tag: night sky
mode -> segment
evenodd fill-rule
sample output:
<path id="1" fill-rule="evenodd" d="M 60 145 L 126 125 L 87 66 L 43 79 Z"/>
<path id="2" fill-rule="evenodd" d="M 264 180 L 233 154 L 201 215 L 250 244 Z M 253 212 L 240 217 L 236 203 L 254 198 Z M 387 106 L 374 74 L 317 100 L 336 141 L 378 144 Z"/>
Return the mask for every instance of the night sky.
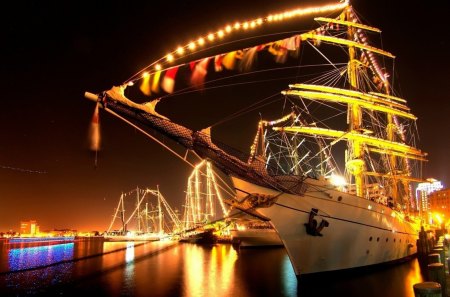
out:
<path id="1" fill-rule="evenodd" d="M 306 1 L 198 1 L 152 1 L 141 2 L 119 1 L 54 1 L 10 1 L 0 18 L 2 95 L 0 113 L 0 231 L 18 230 L 20 221 L 34 219 L 41 225 L 41 229 L 67 228 L 106 231 L 121 192 L 128 192 L 137 186 L 153 188 L 159 185 L 161 191 L 173 208 L 182 209 L 187 178 L 191 170 L 184 163 L 132 128 L 109 115 L 101 112 L 102 148 L 98 154 L 98 166 L 95 168 L 95 154 L 88 149 L 88 129 L 95 104 L 83 98 L 85 90 L 97 93 L 121 83 L 144 67 L 177 47 L 226 24 L 265 16 L 270 13 L 305 6 Z M 423 176 L 442 180 L 445 187 L 450 187 L 448 169 L 450 165 L 450 108 L 448 92 L 450 61 L 447 56 L 450 51 L 447 8 L 439 1 L 398 1 L 386 0 L 368 1 L 352 1 L 356 11 L 363 16 L 366 23 L 383 30 L 383 48 L 396 55 L 396 71 L 402 97 L 407 99 L 413 113 L 417 116 L 420 138 L 419 147 L 429 153 L 429 162 L 423 167 Z M 186 109 L 175 107 L 173 98 L 169 113 L 186 117 L 203 117 L 207 111 L 190 114 Z M 243 147 L 249 147 L 252 139 L 246 139 Z M 229 133 L 228 138 L 239 137 Z M 204 108 L 214 108 L 214 104 Z"/>

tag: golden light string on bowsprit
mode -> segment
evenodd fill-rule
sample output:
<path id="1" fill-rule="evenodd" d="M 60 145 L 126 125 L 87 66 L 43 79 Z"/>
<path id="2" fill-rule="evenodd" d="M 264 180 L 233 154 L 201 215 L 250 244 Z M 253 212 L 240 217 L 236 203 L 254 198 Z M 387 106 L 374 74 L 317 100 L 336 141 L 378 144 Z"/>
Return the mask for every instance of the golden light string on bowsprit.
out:
<path id="1" fill-rule="evenodd" d="M 191 54 L 209 44 L 222 39 L 226 36 L 238 31 L 252 30 L 265 24 L 270 23 L 276 23 L 296 17 L 301 17 L 307 15 L 321 13 L 344 9 L 349 4 L 347 0 L 340 3 L 320 6 L 315 7 L 299 8 L 283 12 L 282 13 L 270 14 L 268 16 L 242 22 L 237 22 L 228 24 L 214 32 L 211 32 L 204 36 L 199 37 L 188 42 L 187 44 L 178 46 L 177 48 L 149 65 L 125 82 L 125 84 L 132 86 L 138 80 L 144 78 L 150 74 L 164 70 L 171 67 L 162 67 L 165 65 L 169 65 L 178 59 L 188 54 Z"/>

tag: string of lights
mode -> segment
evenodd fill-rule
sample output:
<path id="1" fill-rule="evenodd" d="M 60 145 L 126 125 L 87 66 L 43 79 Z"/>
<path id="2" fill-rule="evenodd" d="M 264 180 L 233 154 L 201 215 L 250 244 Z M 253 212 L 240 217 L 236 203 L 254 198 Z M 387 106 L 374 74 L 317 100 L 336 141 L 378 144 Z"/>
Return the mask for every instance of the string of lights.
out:
<path id="1" fill-rule="evenodd" d="M 220 40 L 236 31 L 249 30 L 259 27 L 265 24 L 276 23 L 296 17 L 301 17 L 307 15 L 327 12 L 339 10 L 348 6 L 348 0 L 346 0 L 341 3 L 321 6 L 316 7 L 300 8 L 295 9 L 279 13 L 271 14 L 265 17 L 240 22 L 236 22 L 233 24 L 228 24 L 213 33 L 209 33 L 178 47 L 152 63 L 127 80 L 124 84 L 132 86 L 138 79 L 144 78 L 149 76 L 150 72 L 159 72 L 163 70 L 168 69 L 167 65 L 169 65 L 178 59 L 182 57 L 187 53 L 192 53 L 208 44 L 210 44 L 217 40 Z"/>

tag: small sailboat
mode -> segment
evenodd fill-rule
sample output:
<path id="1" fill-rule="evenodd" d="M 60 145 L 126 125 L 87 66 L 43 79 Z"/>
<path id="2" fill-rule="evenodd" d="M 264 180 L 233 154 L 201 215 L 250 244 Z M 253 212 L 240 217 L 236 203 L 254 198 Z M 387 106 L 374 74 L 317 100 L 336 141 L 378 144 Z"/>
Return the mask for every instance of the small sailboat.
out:
<path id="1" fill-rule="evenodd" d="M 169 237 L 169 233 L 177 231 L 181 224 L 177 216 L 159 191 L 159 188 L 155 190 L 149 189 L 141 189 L 137 188 L 127 193 L 122 193 L 110 224 L 104 236 L 107 241 L 157 241 Z M 167 226 L 165 226 L 164 207 L 172 220 L 172 226 Z M 147 195 L 157 197 L 156 206 L 149 201 Z M 126 216 L 127 206 L 134 204 L 130 215 Z M 120 220 L 119 228 L 117 228 L 117 220 Z M 126 200 L 132 200 L 131 203 Z M 169 227 L 170 231 L 166 230 Z"/>

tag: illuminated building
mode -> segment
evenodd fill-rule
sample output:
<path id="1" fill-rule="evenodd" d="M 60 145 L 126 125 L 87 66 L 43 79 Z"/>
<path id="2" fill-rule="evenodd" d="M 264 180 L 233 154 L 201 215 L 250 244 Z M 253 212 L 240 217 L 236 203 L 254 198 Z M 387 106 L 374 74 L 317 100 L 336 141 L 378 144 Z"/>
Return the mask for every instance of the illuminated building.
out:
<path id="1" fill-rule="evenodd" d="M 439 214 L 443 215 L 448 218 L 450 213 L 450 189 L 443 189 L 430 193 L 428 197 L 430 209 L 433 212 L 439 213 Z"/>
<path id="2" fill-rule="evenodd" d="M 23 235 L 32 235 L 30 236 L 37 235 L 39 232 L 39 225 L 38 225 L 36 220 L 32 220 L 28 221 L 21 221 L 20 228 L 20 234 Z"/>
<path id="3" fill-rule="evenodd" d="M 429 197 L 430 193 L 440 190 L 443 188 L 442 183 L 433 178 L 429 178 L 428 177 L 427 182 L 421 183 L 419 183 L 416 189 L 416 202 L 418 206 L 419 210 L 419 212 L 423 214 L 428 213 L 429 210 L 430 212 L 430 206 Z"/>

